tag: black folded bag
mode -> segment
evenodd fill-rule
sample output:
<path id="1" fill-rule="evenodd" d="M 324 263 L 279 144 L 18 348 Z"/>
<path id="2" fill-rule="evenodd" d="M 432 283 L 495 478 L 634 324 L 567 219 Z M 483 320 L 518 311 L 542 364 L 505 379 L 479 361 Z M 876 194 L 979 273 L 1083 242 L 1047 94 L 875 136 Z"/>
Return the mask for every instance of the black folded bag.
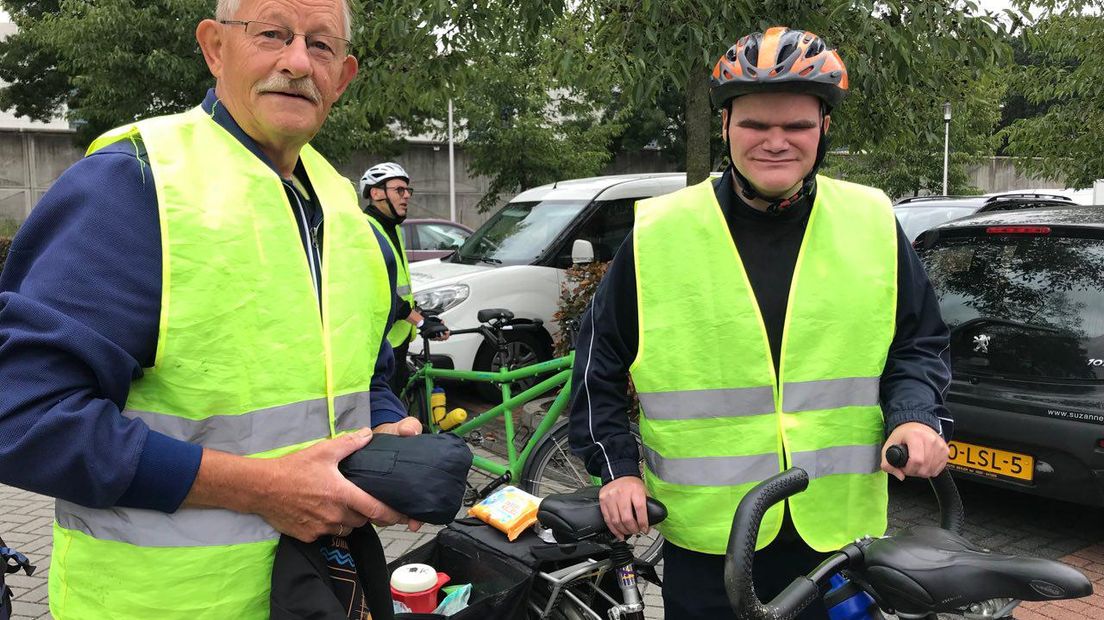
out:
<path id="1" fill-rule="evenodd" d="M 445 525 L 453 520 L 461 506 L 466 486 L 466 478 L 472 462 L 471 451 L 460 437 L 445 433 L 401 437 L 393 435 L 376 434 L 367 446 L 344 459 L 338 466 L 344 476 L 366 492 L 408 517 L 430 524 Z"/>
<path id="2" fill-rule="evenodd" d="M 339 469 L 344 476 L 366 492 L 408 517 L 427 523 L 442 525 L 451 522 L 460 509 L 466 487 L 466 477 L 472 461 L 472 453 L 461 438 L 451 434 L 427 434 L 405 437 L 377 433 L 368 445 L 340 462 Z M 319 543 L 304 543 L 288 536 L 281 536 L 274 561 L 270 602 L 271 620 L 345 620 L 344 606 L 337 599 Z M 356 566 L 356 571 L 374 620 L 390 620 L 393 616 L 389 584 L 389 574 L 380 541 L 370 523 L 349 533 L 347 542 Z"/>

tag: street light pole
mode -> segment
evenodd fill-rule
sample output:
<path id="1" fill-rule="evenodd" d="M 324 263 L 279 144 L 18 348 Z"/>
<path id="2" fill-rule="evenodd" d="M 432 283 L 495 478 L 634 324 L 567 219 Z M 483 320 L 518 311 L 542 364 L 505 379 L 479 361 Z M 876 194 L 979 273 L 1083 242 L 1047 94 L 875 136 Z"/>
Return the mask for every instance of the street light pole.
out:
<path id="1" fill-rule="evenodd" d="M 943 108 L 943 114 L 945 125 L 945 147 L 943 173 L 943 195 L 948 196 L 949 148 L 949 132 L 951 117 L 951 104 L 949 101 L 944 103 Z"/>
<path id="2" fill-rule="evenodd" d="M 457 221 L 456 206 L 455 175 L 455 164 L 453 122 L 453 101 L 451 97 L 448 102 L 448 149 L 449 171 L 449 195 L 450 221 Z"/>

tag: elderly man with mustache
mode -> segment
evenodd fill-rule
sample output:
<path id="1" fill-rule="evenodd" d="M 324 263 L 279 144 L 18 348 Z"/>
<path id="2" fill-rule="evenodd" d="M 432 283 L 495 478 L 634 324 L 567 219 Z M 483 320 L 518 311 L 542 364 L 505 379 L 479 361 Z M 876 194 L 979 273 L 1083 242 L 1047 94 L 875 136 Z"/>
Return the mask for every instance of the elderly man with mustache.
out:
<path id="1" fill-rule="evenodd" d="M 358 70 L 350 50 L 351 14 L 346 0 L 219 0 L 214 18 L 201 21 L 195 34 L 216 84 L 199 106 L 181 114 L 151 118 L 108 132 L 90 145 L 88 155 L 61 176 L 17 235 L 0 286 L 0 482 L 57 497 L 49 592 L 50 609 L 56 619 L 267 618 L 273 553 L 279 534 L 327 542 L 367 523 L 419 526 L 342 478 L 335 464 L 370 441 L 372 430 L 395 431 L 405 412 L 386 384 L 393 358 L 386 340 L 397 259 L 364 219 L 352 185 L 308 144 Z"/>

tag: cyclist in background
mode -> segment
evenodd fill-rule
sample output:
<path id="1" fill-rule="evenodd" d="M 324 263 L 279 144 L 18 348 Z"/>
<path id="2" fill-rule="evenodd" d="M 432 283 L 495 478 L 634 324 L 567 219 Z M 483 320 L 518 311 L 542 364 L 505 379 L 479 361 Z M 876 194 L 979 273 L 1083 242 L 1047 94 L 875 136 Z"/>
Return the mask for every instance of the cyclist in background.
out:
<path id="1" fill-rule="evenodd" d="M 765 601 L 836 549 L 862 535 L 880 535 L 887 529 L 887 474 L 933 477 L 944 468 L 948 454 L 940 419 L 948 416 L 942 399 L 949 382 L 948 333 L 926 274 L 893 216 L 889 199 L 879 190 L 816 175 L 825 155 L 830 114 L 848 92 L 847 70 L 838 54 L 813 33 L 779 27 L 742 37 L 718 60 L 711 79 L 711 101 L 721 110 L 722 134 L 732 163 L 722 177 L 637 204 L 634 232 L 619 250 L 582 323 L 577 344 L 570 440 L 574 450 L 605 483 L 600 494 L 603 516 L 616 536 L 647 531 L 645 495 L 664 501 L 670 516 L 659 528 L 666 538 L 663 595 L 667 618 L 733 618 L 723 583 L 723 562 L 733 513 L 740 499 L 753 485 L 790 466 L 803 467 L 812 478 L 808 490 L 766 514 L 755 559 L 756 590 Z M 628 417 L 627 381 L 630 376 L 641 400 L 640 431 L 645 453 L 643 479 Z M 907 443 L 911 458 L 903 471 L 891 467 L 883 458 L 886 445 Z M 800 617 L 828 618 L 819 603 Z"/>
<path id="2" fill-rule="evenodd" d="M 393 162 L 384 162 L 368 168 L 360 180 L 359 189 L 362 197 L 368 200 L 365 210 L 373 226 L 386 236 L 398 261 L 394 322 L 386 336 L 393 349 L 395 357 L 395 371 L 391 379 L 392 390 L 399 395 L 410 377 L 407 362 L 409 344 L 414 339 L 416 330 L 425 326 L 426 320 L 415 306 L 401 225 L 407 216 L 409 203 L 414 193 L 409 176 L 403 167 Z M 448 332 L 435 340 L 444 340 L 448 338 Z M 430 323 L 439 323 L 439 319 L 431 318 Z"/>

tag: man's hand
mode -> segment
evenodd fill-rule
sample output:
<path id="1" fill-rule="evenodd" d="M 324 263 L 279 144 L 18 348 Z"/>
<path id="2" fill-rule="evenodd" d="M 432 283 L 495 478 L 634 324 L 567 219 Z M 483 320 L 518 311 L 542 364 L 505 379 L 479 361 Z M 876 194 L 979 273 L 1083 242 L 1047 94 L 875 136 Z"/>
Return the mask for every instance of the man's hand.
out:
<path id="1" fill-rule="evenodd" d="M 448 339 L 451 334 L 440 318 L 435 316 L 430 316 L 425 318 L 422 324 L 419 328 L 419 332 L 423 338 L 428 338 L 437 341 L 443 341 Z"/>
<path id="2" fill-rule="evenodd" d="M 927 425 L 916 422 L 909 422 L 900 425 L 893 430 L 882 449 L 881 469 L 903 481 L 906 476 L 925 478 L 932 478 L 940 474 L 946 465 L 949 454 L 948 445 L 938 433 Z M 886 459 L 885 452 L 891 445 L 904 444 L 908 446 L 909 460 L 903 470 L 893 467 Z"/>
<path id="3" fill-rule="evenodd" d="M 405 522 L 413 532 L 422 524 L 408 518 L 366 493 L 344 478 L 336 466 L 345 457 L 368 444 L 373 436 L 368 428 L 357 432 L 320 442 L 299 452 L 272 459 L 244 458 L 208 449 L 204 450 L 199 473 L 185 502 L 189 506 L 221 507 L 239 512 L 257 514 L 278 531 L 309 543 L 324 535 L 345 535 L 369 522 L 383 526 Z"/>
<path id="4" fill-rule="evenodd" d="M 604 485 L 599 492 L 600 507 L 603 517 L 611 532 L 619 541 L 630 535 L 649 532 L 646 504 L 646 492 L 642 479 L 636 476 L 623 476 Z"/>
<path id="5" fill-rule="evenodd" d="M 375 426 L 372 430 L 376 433 L 391 434 L 401 436 L 414 436 L 422 433 L 422 424 L 417 418 L 411 417 L 407 417 L 398 422 L 385 423 Z"/>

